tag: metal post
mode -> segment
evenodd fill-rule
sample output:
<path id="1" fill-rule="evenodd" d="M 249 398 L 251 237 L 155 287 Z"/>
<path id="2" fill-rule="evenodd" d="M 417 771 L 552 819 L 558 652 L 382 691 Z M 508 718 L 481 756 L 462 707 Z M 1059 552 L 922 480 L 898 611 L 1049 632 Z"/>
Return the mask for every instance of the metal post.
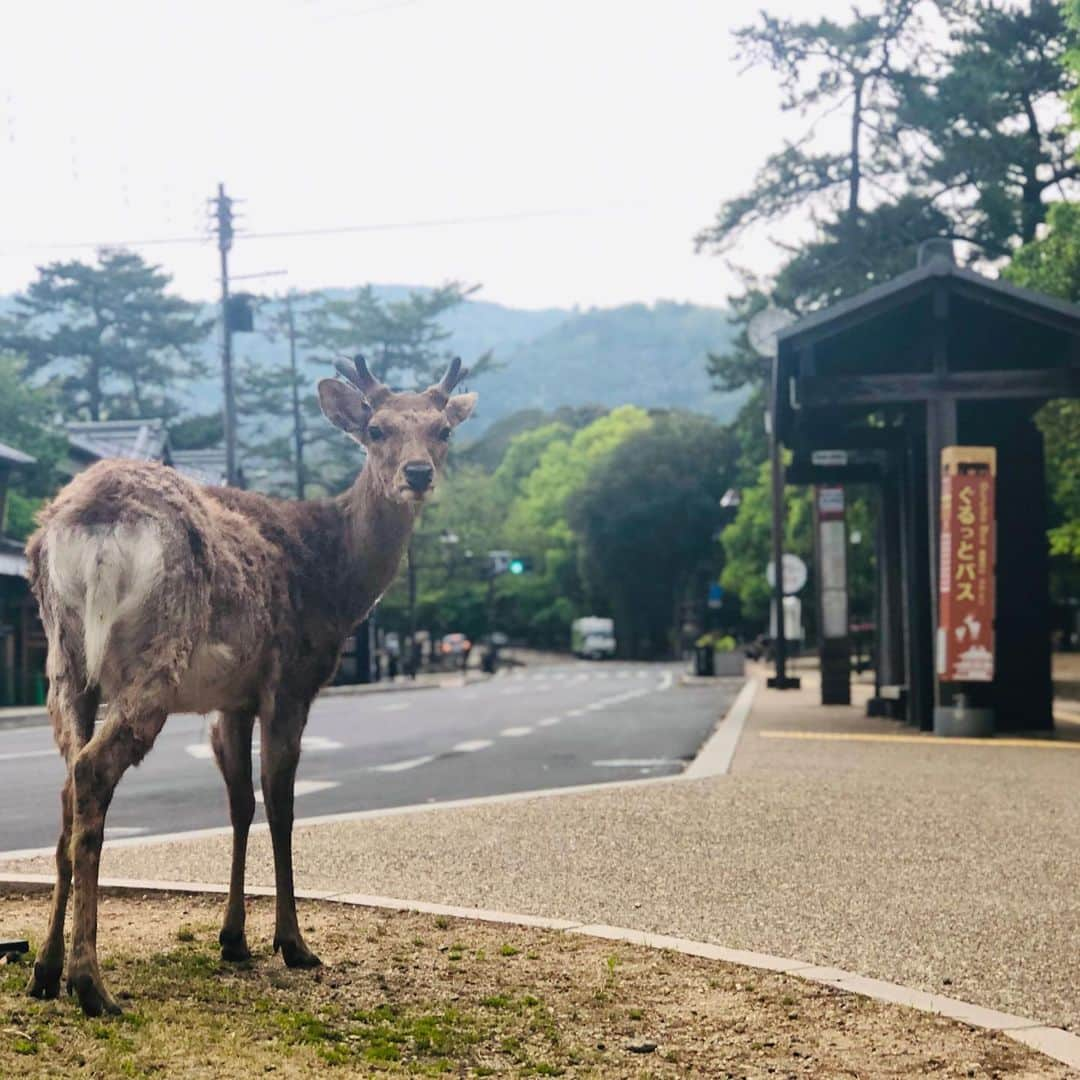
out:
<path id="1" fill-rule="evenodd" d="M 297 498 L 301 500 L 305 499 L 305 478 L 303 456 L 303 431 L 298 384 L 298 377 L 296 347 L 296 333 L 292 292 L 286 295 L 286 310 L 290 357 L 291 386 L 296 474 L 296 488 Z"/>
<path id="2" fill-rule="evenodd" d="M 783 466 L 775 412 L 770 415 L 770 442 L 772 505 L 772 553 L 774 572 L 772 599 L 776 632 L 773 640 L 775 665 L 775 676 L 766 682 L 769 687 L 781 690 L 799 688 L 800 680 L 796 677 L 789 677 L 786 672 L 787 646 L 784 623 L 783 586 L 784 484 Z"/>
<path id="3" fill-rule="evenodd" d="M 233 237 L 232 201 L 226 194 L 223 183 L 219 183 L 216 203 L 217 232 L 220 258 L 222 327 L 223 332 L 222 351 L 224 394 L 224 432 L 226 456 L 226 480 L 228 485 L 235 486 L 237 481 L 236 445 L 236 409 L 232 363 L 232 334 L 229 315 L 229 286 L 228 257 Z"/>

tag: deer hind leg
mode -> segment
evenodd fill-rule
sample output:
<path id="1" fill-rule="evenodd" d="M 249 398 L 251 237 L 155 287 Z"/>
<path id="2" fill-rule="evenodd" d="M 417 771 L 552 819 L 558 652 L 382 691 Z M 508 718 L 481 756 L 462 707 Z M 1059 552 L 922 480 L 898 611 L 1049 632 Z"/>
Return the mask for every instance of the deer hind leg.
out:
<path id="1" fill-rule="evenodd" d="M 68 989 L 76 993 L 85 1014 L 92 1016 L 121 1011 L 105 989 L 97 959 L 97 901 L 99 865 L 106 813 L 118 782 L 128 767 L 141 761 L 152 745 L 167 716 L 166 709 L 159 707 L 132 707 L 142 694 L 123 695 L 109 706 L 106 720 L 75 758 L 72 772 L 74 784 L 73 830 L 71 847 L 74 872 L 74 903 L 72 945 L 68 971 Z"/>
<path id="2" fill-rule="evenodd" d="M 222 959 L 231 962 L 240 962 L 250 959 L 245 933 L 244 877 L 248 835 L 255 808 L 252 774 L 252 738 L 255 713 L 251 712 L 228 712 L 220 715 L 211 730 L 211 745 L 227 787 L 231 820 L 233 828 L 233 843 L 229 893 L 224 921 L 219 937 Z"/>
<path id="3" fill-rule="evenodd" d="M 64 960 L 64 928 L 72 875 L 70 848 L 73 813 L 73 788 L 72 765 L 74 758 L 92 735 L 100 696 L 97 689 L 75 690 L 82 680 L 66 672 L 53 674 L 50 684 L 48 704 L 56 738 L 67 763 L 67 774 L 61 793 L 61 830 L 56 849 L 57 878 L 53 893 L 50 920 L 44 942 L 37 955 L 27 992 L 34 997 L 49 999 L 58 997 Z"/>
<path id="4" fill-rule="evenodd" d="M 292 867 L 292 836 L 295 776 L 299 759 L 302 732 L 306 723 L 309 704 L 288 701 L 279 696 L 268 709 L 260 709 L 261 741 L 261 782 L 274 853 L 276 900 L 274 951 L 280 950 L 288 967 L 309 968 L 319 966 L 322 961 L 304 944 L 297 920 Z"/>

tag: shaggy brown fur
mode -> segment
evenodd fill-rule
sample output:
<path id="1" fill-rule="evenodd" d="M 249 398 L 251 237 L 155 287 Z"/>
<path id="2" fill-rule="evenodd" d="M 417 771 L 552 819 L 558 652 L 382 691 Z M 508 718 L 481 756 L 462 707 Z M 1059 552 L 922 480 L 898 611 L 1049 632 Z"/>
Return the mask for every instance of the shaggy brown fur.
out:
<path id="1" fill-rule="evenodd" d="M 318 388 L 326 417 L 368 450 L 367 464 L 350 490 L 338 499 L 293 504 L 231 489 L 201 487 L 163 465 L 122 461 L 103 461 L 75 478 L 48 507 L 28 548 L 31 576 L 48 639 L 49 707 L 57 742 L 67 763 L 52 919 L 28 989 L 34 996 L 56 997 L 63 967 L 65 909 L 74 875 L 75 905 L 68 983 L 89 1015 L 119 1011 L 102 982 L 96 954 L 97 875 L 106 812 L 122 772 L 145 757 L 170 712 L 220 710 L 210 740 L 227 785 L 234 836 L 231 888 L 220 940 L 225 960 L 245 959 L 243 884 L 247 835 L 254 811 L 251 752 L 254 720 L 260 720 L 262 785 L 275 856 L 277 923 L 274 944 L 289 966 L 313 967 L 320 962 L 303 941 L 296 919 L 291 856 L 293 789 L 302 733 L 312 701 L 335 671 L 343 640 L 392 582 L 421 505 L 445 459 L 450 429 L 471 413 L 476 395 L 448 396 L 460 377 L 456 364 L 443 382 L 422 394 L 393 394 L 372 379 L 359 359 L 348 383 L 325 379 Z M 104 722 L 94 730 L 99 700 L 108 702 Z"/>

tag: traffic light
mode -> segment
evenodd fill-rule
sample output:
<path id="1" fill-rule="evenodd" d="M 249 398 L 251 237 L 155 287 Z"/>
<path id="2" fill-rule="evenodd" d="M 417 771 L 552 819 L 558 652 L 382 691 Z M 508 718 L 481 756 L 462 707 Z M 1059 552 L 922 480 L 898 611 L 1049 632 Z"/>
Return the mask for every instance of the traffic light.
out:
<path id="1" fill-rule="evenodd" d="M 532 570 L 532 559 L 518 556 L 511 559 L 508 568 L 509 572 L 514 575 L 520 575 Z"/>

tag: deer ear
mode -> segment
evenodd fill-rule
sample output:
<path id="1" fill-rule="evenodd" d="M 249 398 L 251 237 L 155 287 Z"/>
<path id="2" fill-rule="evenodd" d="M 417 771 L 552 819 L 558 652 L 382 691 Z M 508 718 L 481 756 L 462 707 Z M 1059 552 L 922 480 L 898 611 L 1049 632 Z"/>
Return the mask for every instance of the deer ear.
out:
<path id="1" fill-rule="evenodd" d="M 465 420 L 472 414 L 478 399 L 477 393 L 472 392 L 456 396 L 450 399 L 445 408 L 445 413 L 448 421 L 452 426 L 456 426 Z"/>
<path id="2" fill-rule="evenodd" d="M 322 379 L 318 384 L 317 390 L 320 407 L 328 420 L 336 427 L 350 434 L 361 431 L 366 425 L 372 414 L 371 406 L 357 389 L 348 384 L 336 379 Z"/>

